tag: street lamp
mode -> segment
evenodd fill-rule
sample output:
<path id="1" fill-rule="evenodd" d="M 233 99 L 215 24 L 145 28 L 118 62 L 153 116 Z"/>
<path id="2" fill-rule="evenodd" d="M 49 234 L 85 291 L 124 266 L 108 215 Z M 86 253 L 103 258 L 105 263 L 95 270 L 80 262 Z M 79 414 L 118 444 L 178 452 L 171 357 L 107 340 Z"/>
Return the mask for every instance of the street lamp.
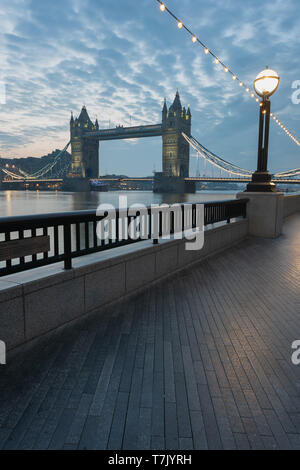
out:
<path id="1" fill-rule="evenodd" d="M 252 176 L 252 181 L 247 186 L 246 192 L 276 192 L 276 188 L 275 184 L 271 182 L 271 176 L 267 169 L 268 155 L 269 130 L 270 122 L 270 102 L 269 98 L 278 89 L 280 78 L 276 72 L 266 67 L 267 68 L 258 74 L 254 82 L 254 87 L 255 91 L 262 99 L 260 103 L 259 131 L 258 152 L 257 172 L 256 170 Z"/>

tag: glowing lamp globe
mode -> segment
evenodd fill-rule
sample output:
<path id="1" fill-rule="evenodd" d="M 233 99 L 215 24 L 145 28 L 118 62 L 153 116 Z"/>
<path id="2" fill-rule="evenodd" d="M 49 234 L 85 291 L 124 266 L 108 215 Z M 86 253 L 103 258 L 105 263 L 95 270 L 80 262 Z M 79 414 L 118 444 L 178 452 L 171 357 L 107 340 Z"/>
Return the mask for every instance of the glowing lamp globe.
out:
<path id="1" fill-rule="evenodd" d="M 261 97 L 270 97 L 277 89 L 278 88 L 280 79 L 276 71 L 269 69 L 267 66 L 267 68 L 258 74 L 254 82 L 254 88 L 257 94 Z"/>

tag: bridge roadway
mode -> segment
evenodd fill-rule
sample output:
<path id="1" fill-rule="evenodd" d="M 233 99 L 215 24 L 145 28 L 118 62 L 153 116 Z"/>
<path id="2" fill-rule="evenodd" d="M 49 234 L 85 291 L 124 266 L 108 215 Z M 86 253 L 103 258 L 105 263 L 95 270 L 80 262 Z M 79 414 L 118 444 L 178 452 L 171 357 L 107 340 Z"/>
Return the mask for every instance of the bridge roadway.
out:
<path id="1" fill-rule="evenodd" d="M 190 182 L 226 182 L 224 183 L 230 182 L 230 183 L 234 182 L 239 183 L 247 183 L 251 181 L 251 178 L 236 178 L 230 177 L 226 178 L 218 177 L 207 177 L 188 177 L 183 179 Z M 101 177 L 97 179 L 102 182 L 109 181 L 153 181 L 153 178 L 147 177 L 136 177 L 120 178 L 114 177 L 116 178 L 109 178 Z M 300 179 L 283 179 L 275 178 L 271 180 L 277 184 L 300 184 Z"/>
<path id="2" fill-rule="evenodd" d="M 225 178 L 219 177 L 189 177 L 184 179 L 187 181 L 198 182 L 230 182 L 247 183 L 251 181 L 251 178 L 237 177 L 229 177 Z M 277 184 L 300 184 L 300 179 L 295 179 L 289 178 L 291 179 L 285 178 L 287 179 L 281 178 L 273 178 L 272 181 L 273 182 Z"/>
<path id="3" fill-rule="evenodd" d="M 209 182 L 232 183 L 234 182 L 239 183 L 247 183 L 251 181 L 251 178 L 240 178 L 202 177 L 189 177 L 184 179 L 185 181 L 194 182 Z M 63 178 L 42 178 L 40 179 L 15 179 L 3 181 L 2 183 L 5 187 L 5 184 L 15 184 L 15 185 L 27 183 L 54 183 L 63 184 Z M 126 178 L 112 177 L 108 178 L 104 177 L 100 177 L 92 181 L 109 182 L 132 182 L 137 181 L 144 182 L 150 182 L 154 179 L 150 177 L 124 177 Z M 277 184 L 300 184 L 300 179 L 279 179 L 274 178 L 272 181 Z"/>
<path id="4" fill-rule="evenodd" d="M 0 366 L 0 449 L 156 449 L 300 449 L 300 367 L 291 363 L 291 343 L 300 337 L 299 295 L 300 289 L 300 213 L 287 219 L 282 238 L 271 240 L 250 238 L 234 247 L 179 273 L 130 300 L 107 309 L 102 315 L 91 317 L 40 340 L 31 349 L 20 351 L 11 357 L 7 366 Z"/>

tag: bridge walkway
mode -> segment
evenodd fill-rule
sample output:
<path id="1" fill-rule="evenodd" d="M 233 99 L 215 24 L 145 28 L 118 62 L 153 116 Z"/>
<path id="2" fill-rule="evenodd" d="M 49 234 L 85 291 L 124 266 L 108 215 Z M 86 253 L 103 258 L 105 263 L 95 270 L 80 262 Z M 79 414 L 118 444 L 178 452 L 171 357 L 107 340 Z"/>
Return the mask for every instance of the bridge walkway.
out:
<path id="1" fill-rule="evenodd" d="M 292 342 L 300 338 L 300 214 L 286 220 L 283 237 L 275 240 L 249 239 L 234 247 L 174 276 L 126 302 L 114 306 L 102 314 L 65 328 L 39 341 L 31 348 L 13 355 L 8 365 L 0 368 L 0 448 L 7 449 L 193 449 L 300 449 L 300 367 L 291 363 Z"/>

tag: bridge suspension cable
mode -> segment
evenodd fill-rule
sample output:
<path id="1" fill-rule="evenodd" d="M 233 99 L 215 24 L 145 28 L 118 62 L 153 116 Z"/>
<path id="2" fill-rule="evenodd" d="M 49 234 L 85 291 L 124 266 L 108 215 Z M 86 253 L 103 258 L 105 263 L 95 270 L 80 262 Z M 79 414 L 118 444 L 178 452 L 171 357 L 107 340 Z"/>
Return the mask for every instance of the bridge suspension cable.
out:
<path id="1" fill-rule="evenodd" d="M 15 179 L 25 180 L 23 179 L 25 178 L 20 175 L 15 174 L 12 172 L 11 172 L 5 168 L 2 168 L 2 171 L 7 175 Z"/>
<path id="2" fill-rule="evenodd" d="M 253 99 L 260 105 L 259 101 L 251 87 L 244 83 L 225 63 L 204 44 L 175 14 L 160 0 L 156 0 L 160 5 L 160 10 L 163 12 L 167 12 L 177 23 L 178 29 L 185 29 L 188 34 L 192 36 L 192 42 L 200 44 L 204 50 L 204 53 L 213 57 L 215 64 L 219 64 L 223 69 L 227 73 L 231 76 L 233 80 L 237 82 L 242 89 Z M 274 113 L 270 113 L 270 115 L 273 119 L 276 124 L 284 131 L 297 146 L 300 146 L 300 142 L 286 127 L 278 118 Z"/>
<path id="3" fill-rule="evenodd" d="M 18 171 L 22 174 L 17 174 L 11 171 L 6 168 L 2 168 L 2 171 L 9 176 L 15 179 L 22 180 L 29 180 L 38 179 L 43 177 L 48 173 L 60 162 L 62 157 L 67 150 L 70 144 L 70 140 L 63 150 L 62 150 L 55 156 L 54 160 L 37 171 L 31 174 L 27 173 L 19 168 Z"/>
<path id="4" fill-rule="evenodd" d="M 248 178 L 252 176 L 253 171 L 248 170 L 240 167 L 234 164 L 230 163 L 219 157 L 207 149 L 201 144 L 192 136 L 188 137 L 185 133 L 181 133 L 185 139 L 199 155 L 207 161 L 216 167 L 230 174 L 243 177 Z"/>
<path id="5" fill-rule="evenodd" d="M 284 178 L 288 177 L 292 177 L 295 176 L 300 175 L 300 168 L 295 168 L 297 169 L 294 169 L 278 173 L 274 174 L 274 177 L 279 178 L 284 177 Z"/>
<path id="6" fill-rule="evenodd" d="M 253 171 L 242 168 L 225 160 L 218 156 L 213 153 L 207 149 L 192 136 L 188 136 L 182 132 L 182 135 L 185 139 L 197 153 L 199 155 L 207 162 L 221 169 L 230 174 L 246 178 L 248 178 L 252 176 Z M 300 168 L 294 168 L 296 169 L 287 170 L 280 172 L 275 173 L 271 176 L 278 179 L 283 178 L 283 179 L 290 178 L 300 175 Z"/>
<path id="7" fill-rule="evenodd" d="M 30 178 L 38 178 L 42 177 L 50 171 L 59 161 L 62 156 L 66 151 L 68 148 L 70 144 L 70 141 L 69 141 L 64 148 L 64 149 L 57 154 L 53 161 L 41 169 L 31 175 L 30 174 Z"/>

